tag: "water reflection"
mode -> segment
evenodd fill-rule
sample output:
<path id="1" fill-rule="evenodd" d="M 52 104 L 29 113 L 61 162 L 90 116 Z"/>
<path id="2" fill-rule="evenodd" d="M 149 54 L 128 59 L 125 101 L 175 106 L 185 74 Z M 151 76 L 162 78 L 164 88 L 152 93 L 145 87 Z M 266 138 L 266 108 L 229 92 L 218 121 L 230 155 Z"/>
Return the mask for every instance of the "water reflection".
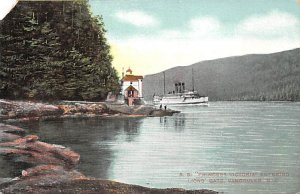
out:
<path id="1" fill-rule="evenodd" d="M 141 120 L 139 119 L 137 120 L 128 119 L 124 120 L 124 122 L 123 127 L 122 127 L 125 133 L 125 137 L 126 137 L 125 141 L 130 142 L 134 141 L 135 137 L 137 137 L 139 133 L 140 124 Z"/>
<path id="2" fill-rule="evenodd" d="M 295 193 L 299 191 L 299 177 L 299 167 L 300 105 L 293 103 L 216 102 L 207 107 L 182 107 L 182 112 L 171 117 L 152 117 L 141 119 L 81 119 L 39 122 L 35 124 L 31 123 L 28 128 L 37 127 L 33 131 L 39 135 L 44 141 L 68 146 L 80 153 L 82 157 L 79 169 L 87 175 L 151 187 L 180 187 L 188 189 L 195 189 L 204 188 L 236 194 L 243 193 Z M 276 178 L 277 182 L 265 184 L 214 184 L 208 182 L 204 184 L 195 184 L 188 182 L 186 177 L 179 176 L 180 172 L 187 173 L 196 171 L 223 172 L 273 172 L 280 171 L 289 173 L 290 177 Z"/>
<path id="3" fill-rule="evenodd" d="M 120 136 L 124 137 L 124 141 L 131 142 L 139 135 L 140 118 L 107 119 L 87 118 L 84 119 L 64 119 L 52 121 L 42 121 L 19 123 L 19 126 L 28 129 L 28 133 L 37 134 L 41 139 L 43 141 L 50 143 L 58 144 L 70 147 L 81 155 L 81 162 L 78 169 L 85 174 L 105 179 L 109 177 L 108 170 L 111 164 L 114 160 L 114 155 L 111 148 L 111 142 L 118 142 L 117 140 Z"/>
<path id="4" fill-rule="evenodd" d="M 172 117 L 160 117 L 160 125 L 164 127 L 165 129 L 169 129 L 174 130 L 178 132 L 184 131 L 186 123 L 186 119 L 184 114 L 176 114 Z"/>
<path id="5" fill-rule="evenodd" d="M 176 130 L 180 130 L 180 131 L 184 129 L 185 125 L 185 120 L 186 122 L 184 114 L 177 114 L 175 118 L 174 119 L 174 126 Z"/>

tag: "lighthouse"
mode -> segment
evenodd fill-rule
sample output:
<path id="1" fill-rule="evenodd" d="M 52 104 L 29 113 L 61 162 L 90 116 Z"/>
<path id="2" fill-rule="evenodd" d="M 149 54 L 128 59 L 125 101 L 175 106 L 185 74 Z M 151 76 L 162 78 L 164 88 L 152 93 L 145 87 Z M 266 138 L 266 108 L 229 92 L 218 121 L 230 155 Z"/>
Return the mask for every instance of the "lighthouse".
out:
<path id="1" fill-rule="evenodd" d="M 143 88 L 142 82 L 143 80 L 143 76 L 139 75 L 134 75 L 132 69 L 130 68 L 128 68 L 125 75 L 123 72 L 123 74 L 121 89 L 121 93 L 124 97 L 124 102 L 130 106 L 136 105 L 141 103 L 141 99 L 143 98 L 143 92 L 142 94 Z"/>

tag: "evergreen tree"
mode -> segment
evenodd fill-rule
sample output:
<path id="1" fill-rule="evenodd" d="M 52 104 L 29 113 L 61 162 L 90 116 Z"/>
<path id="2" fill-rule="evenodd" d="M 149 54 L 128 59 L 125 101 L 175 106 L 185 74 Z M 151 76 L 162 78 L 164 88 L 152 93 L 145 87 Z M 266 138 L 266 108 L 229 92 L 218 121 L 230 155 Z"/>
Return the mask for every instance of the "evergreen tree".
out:
<path id="1" fill-rule="evenodd" d="M 11 98 L 24 98 L 48 100 L 68 99 L 73 100 L 100 100 L 105 98 L 108 92 L 119 90 L 117 73 L 111 64 L 112 60 L 106 38 L 104 25 L 101 17 L 93 17 L 90 12 L 88 4 L 86 0 L 75 0 L 73 1 L 49 2 L 20 2 L 4 20 L 1 24 L 0 43 L 1 43 L 0 90 L 0 97 Z"/>

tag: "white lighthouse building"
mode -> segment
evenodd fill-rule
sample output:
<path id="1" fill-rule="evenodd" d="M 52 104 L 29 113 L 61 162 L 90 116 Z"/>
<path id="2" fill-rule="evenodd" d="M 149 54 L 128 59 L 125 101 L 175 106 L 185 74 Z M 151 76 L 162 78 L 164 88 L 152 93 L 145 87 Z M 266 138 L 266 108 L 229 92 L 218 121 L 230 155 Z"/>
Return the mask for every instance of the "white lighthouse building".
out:
<path id="1" fill-rule="evenodd" d="M 124 97 L 125 103 L 129 105 L 130 106 L 137 104 L 143 96 L 142 91 L 143 91 L 143 87 L 142 83 L 143 79 L 143 76 L 139 75 L 134 75 L 133 76 L 132 71 L 130 68 L 127 70 L 125 75 L 123 74 L 121 90 L 121 92 Z"/>

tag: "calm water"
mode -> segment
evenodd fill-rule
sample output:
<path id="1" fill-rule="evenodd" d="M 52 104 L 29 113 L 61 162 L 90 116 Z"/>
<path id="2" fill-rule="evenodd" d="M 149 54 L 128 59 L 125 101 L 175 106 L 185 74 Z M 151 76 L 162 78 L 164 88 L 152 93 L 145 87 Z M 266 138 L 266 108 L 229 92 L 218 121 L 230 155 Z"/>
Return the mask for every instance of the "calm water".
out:
<path id="1" fill-rule="evenodd" d="M 43 141 L 68 146 L 81 154 L 81 163 L 78 169 L 87 175 L 150 187 L 181 187 L 187 189 L 197 189 L 206 188 L 228 193 L 264 193 L 276 194 L 283 193 L 295 193 L 300 191 L 300 103 L 224 102 L 212 102 L 209 107 L 193 106 L 175 108 L 183 112 L 172 117 L 154 118 L 98 119 L 94 118 L 88 119 L 76 119 L 23 123 L 17 124 L 28 129 L 30 133 L 34 133 L 40 136 Z"/>

